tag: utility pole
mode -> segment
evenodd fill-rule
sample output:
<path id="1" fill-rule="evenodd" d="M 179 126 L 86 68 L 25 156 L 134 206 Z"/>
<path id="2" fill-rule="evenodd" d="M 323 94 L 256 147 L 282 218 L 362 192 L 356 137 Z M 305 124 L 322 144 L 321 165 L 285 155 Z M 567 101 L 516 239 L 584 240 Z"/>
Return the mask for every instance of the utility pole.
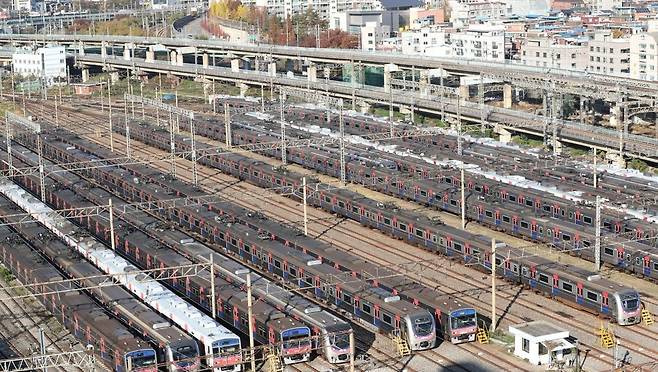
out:
<path id="1" fill-rule="evenodd" d="M 193 182 L 195 186 L 198 185 L 197 161 L 197 157 L 195 143 L 195 127 L 193 119 L 190 116 L 191 143 L 192 156 L 193 168 Z"/>
<path id="2" fill-rule="evenodd" d="M 464 163 L 462 159 L 461 164 L 460 170 L 461 186 L 461 226 L 462 230 L 465 230 L 466 224 L 466 214 L 465 191 L 465 182 L 464 167 Z"/>
<path id="3" fill-rule="evenodd" d="M 306 181 L 306 177 L 303 177 L 302 181 L 303 193 L 303 211 L 304 235 L 308 237 L 308 224 L 307 203 L 307 192 Z"/>
<path id="4" fill-rule="evenodd" d="M 130 137 L 130 130 L 128 118 L 128 111 L 127 97 L 124 96 L 124 120 L 125 124 L 126 142 L 126 155 L 129 159 L 131 158 Z"/>
<path id="5" fill-rule="evenodd" d="M 226 146 L 230 149 L 232 146 L 232 135 L 231 128 L 230 115 L 229 106 L 228 102 L 224 102 L 224 110 L 225 132 L 225 142 Z"/>
<path id="6" fill-rule="evenodd" d="M 39 335 L 40 351 L 41 355 L 46 355 L 46 350 L 45 337 L 44 330 L 41 328 L 39 328 Z M 47 368 L 44 367 L 42 370 L 43 372 L 47 372 Z"/>
<path id="7" fill-rule="evenodd" d="M 213 319 L 216 319 L 217 312 L 216 305 L 215 274 L 214 255 L 212 252 L 210 255 L 210 278 L 211 284 L 210 282 L 211 290 L 211 300 L 212 306 L 211 304 L 212 315 Z"/>
<path id="8" fill-rule="evenodd" d="M 7 162 L 9 170 L 9 172 L 10 178 L 13 174 L 12 155 L 11 145 L 12 139 L 11 129 L 8 115 L 5 115 L 5 122 L 6 126 L 5 130 L 6 134 L 6 145 L 8 156 Z"/>
<path id="9" fill-rule="evenodd" d="M 598 185 L 596 184 L 598 183 L 597 176 L 597 150 L 595 146 L 593 149 L 593 187 L 596 189 Z"/>
<path id="10" fill-rule="evenodd" d="M 600 253 L 601 247 L 601 214 L 600 205 L 601 203 L 599 195 L 597 195 L 596 200 L 595 233 L 595 271 L 599 271 L 601 267 L 601 251 Z"/>
<path id="11" fill-rule="evenodd" d="M 169 120 L 170 142 L 171 164 L 171 171 L 173 176 L 175 177 L 176 175 L 176 161 L 175 148 L 174 127 L 174 122 L 172 117 L 172 113 L 170 110 L 169 115 Z"/>
<path id="12" fill-rule="evenodd" d="M 496 314 L 496 287 L 495 283 L 496 279 L 496 242 L 495 238 L 492 238 L 491 243 L 491 266 L 492 276 L 491 291 L 492 295 L 491 302 L 491 323 L 490 332 L 494 332 L 496 328 L 497 323 Z"/>
<path id="13" fill-rule="evenodd" d="M 390 135 L 391 139 L 394 135 L 393 122 L 393 95 L 392 90 L 393 92 L 392 86 L 389 93 L 389 127 Z"/>
<path id="14" fill-rule="evenodd" d="M 250 358 L 251 370 L 255 372 L 256 370 L 255 352 L 254 339 L 254 329 L 252 309 L 252 292 L 251 273 L 247 271 L 247 290 L 248 312 L 249 334 L 250 354 Z"/>
<path id="15" fill-rule="evenodd" d="M 115 234 L 113 218 L 113 207 L 112 198 L 109 198 L 108 201 L 109 216 L 110 228 L 111 248 L 114 252 L 116 249 Z"/>
<path id="16" fill-rule="evenodd" d="M 281 136 L 281 156 L 282 164 L 285 165 L 287 164 L 287 160 L 286 137 L 285 127 L 284 108 L 284 94 L 280 93 L 279 97 L 280 103 L 280 114 Z"/>
<path id="17" fill-rule="evenodd" d="M 261 85 L 261 111 L 263 114 L 265 109 L 264 94 L 264 85 Z"/>
<path id="18" fill-rule="evenodd" d="M 145 120 L 145 108 L 143 96 L 143 84 L 144 83 L 140 82 L 140 92 L 141 104 L 142 116 L 142 120 Z"/>
<path id="19" fill-rule="evenodd" d="M 340 141 L 340 175 L 342 184 L 345 185 L 346 183 L 346 174 L 345 153 L 344 132 L 343 113 L 342 101 L 339 110 L 339 119 Z"/>
<path id="20" fill-rule="evenodd" d="M 113 125 L 112 114 L 111 93 L 111 88 L 108 80 L 108 101 L 109 121 L 109 130 L 110 142 L 111 152 L 114 152 L 113 133 Z"/>
<path id="21" fill-rule="evenodd" d="M 349 371 L 351 372 L 355 372 L 354 357 L 355 343 L 353 331 L 350 331 L 349 336 L 350 359 L 349 362 Z"/>

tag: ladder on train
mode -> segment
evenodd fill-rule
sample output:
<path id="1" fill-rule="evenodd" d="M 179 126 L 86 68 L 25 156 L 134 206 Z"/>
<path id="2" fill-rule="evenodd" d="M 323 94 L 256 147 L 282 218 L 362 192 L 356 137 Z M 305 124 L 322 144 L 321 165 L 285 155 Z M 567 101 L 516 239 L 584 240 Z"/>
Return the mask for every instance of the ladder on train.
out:
<path id="1" fill-rule="evenodd" d="M 611 331 L 611 330 L 605 327 L 604 327 L 602 323 L 601 325 L 598 331 L 597 330 L 597 334 L 599 337 L 601 346 L 606 348 L 610 348 L 615 345 L 614 344 L 614 335 Z"/>
<path id="2" fill-rule="evenodd" d="M 267 352 L 266 358 L 267 366 L 267 371 L 270 372 L 283 372 L 283 366 L 280 358 L 276 351 L 277 350 L 271 349 Z"/>
<path id="3" fill-rule="evenodd" d="M 393 339 L 399 353 L 400 357 L 405 357 L 411 355 L 411 351 L 409 347 L 409 345 L 406 339 L 406 338 L 399 336 L 395 336 Z"/>
<path id="4" fill-rule="evenodd" d="M 486 329 L 482 327 L 478 327 L 476 335 L 477 341 L 481 344 L 488 344 L 490 341 L 489 334 Z"/>
<path id="5" fill-rule="evenodd" d="M 646 326 L 650 326 L 650 325 L 654 324 L 654 319 L 652 314 L 647 309 L 643 309 L 641 312 L 641 318 L 644 322 Z"/>

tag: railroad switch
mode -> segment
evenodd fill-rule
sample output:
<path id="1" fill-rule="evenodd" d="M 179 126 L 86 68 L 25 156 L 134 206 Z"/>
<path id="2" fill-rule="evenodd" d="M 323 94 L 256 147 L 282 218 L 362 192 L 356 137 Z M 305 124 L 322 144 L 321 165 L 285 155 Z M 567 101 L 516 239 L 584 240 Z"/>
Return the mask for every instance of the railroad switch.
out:
<path id="1" fill-rule="evenodd" d="M 488 344 L 490 341 L 489 333 L 486 329 L 482 327 L 478 327 L 476 335 L 477 339 L 480 344 Z"/>
<path id="2" fill-rule="evenodd" d="M 646 308 L 641 311 L 641 317 L 644 322 L 646 326 L 650 326 L 650 325 L 654 324 L 654 319 L 652 314 Z"/>
<path id="3" fill-rule="evenodd" d="M 405 357 L 410 355 L 411 353 L 408 343 L 406 339 L 400 336 L 394 336 L 393 340 L 397 348 L 400 357 Z"/>
<path id="4" fill-rule="evenodd" d="M 610 329 L 603 326 L 602 322 L 601 325 L 597 332 L 597 334 L 599 337 L 601 346 L 606 348 L 610 348 L 615 345 L 614 344 L 614 335 Z"/>

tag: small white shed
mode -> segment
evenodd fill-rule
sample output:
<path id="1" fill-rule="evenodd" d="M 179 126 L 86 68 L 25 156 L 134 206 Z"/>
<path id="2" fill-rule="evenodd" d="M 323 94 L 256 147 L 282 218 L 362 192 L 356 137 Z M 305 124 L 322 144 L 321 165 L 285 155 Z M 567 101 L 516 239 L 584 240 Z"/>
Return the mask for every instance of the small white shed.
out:
<path id="1" fill-rule="evenodd" d="M 577 353 L 576 347 L 572 342 L 568 331 L 547 322 L 539 320 L 520 324 L 509 327 L 509 331 L 515 338 L 515 343 L 514 354 L 526 360 L 535 365 L 542 365 L 551 366 L 557 363 L 572 365 Z"/>

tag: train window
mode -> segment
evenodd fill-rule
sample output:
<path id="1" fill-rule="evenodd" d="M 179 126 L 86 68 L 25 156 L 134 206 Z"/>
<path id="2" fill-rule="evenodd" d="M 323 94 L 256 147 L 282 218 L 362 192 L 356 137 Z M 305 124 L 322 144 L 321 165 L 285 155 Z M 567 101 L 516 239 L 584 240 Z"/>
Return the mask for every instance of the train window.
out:
<path id="1" fill-rule="evenodd" d="M 277 260 L 274 260 L 274 266 L 277 268 L 281 268 L 281 262 Z"/>
<path id="2" fill-rule="evenodd" d="M 653 265 L 653 269 L 654 271 L 658 271 L 658 263 L 654 263 Z"/>
<path id="3" fill-rule="evenodd" d="M 510 221 L 510 220 L 509 216 L 504 215 L 502 216 L 503 222 L 509 223 Z"/>
<path id="4" fill-rule="evenodd" d="M 591 242 L 586 240 L 583 240 L 583 246 L 586 247 L 586 248 L 591 246 Z"/>
<path id="5" fill-rule="evenodd" d="M 399 223 L 399 226 L 398 226 L 400 230 L 405 231 L 407 231 L 407 226 L 405 224 L 401 223 Z"/>
<path id="6" fill-rule="evenodd" d="M 572 293 L 573 291 L 573 286 L 571 284 L 564 282 L 562 282 L 561 285 L 563 290 Z"/>
<path id="7" fill-rule="evenodd" d="M 450 203 L 452 206 L 457 206 L 458 204 L 456 200 L 452 199 L 451 198 Z"/>
<path id="8" fill-rule="evenodd" d="M 232 238 L 231 237 L 230 242 L 233 246 L 237 246 L 237 240 L 235 238 Z"/>
<path id="9" fill-rule="evenodd" d="M 543 283 L 548 284 L 549 282 L 549 277 L 547 275 L 540 273 L 539 276 L 539 281 Z"/>
<path id="10" fill-rule="evenodd" d="M 496 260 L 496 265 L 499 266 L 501 266 L 503 261 L 502 260 L 501 258 L 496 257 L 495 262 Z"/>
<path id="11" fill-rule="evenodd" d="M 424 190 L 420 190 L 420 195 L 424 197 L 428 196 L 427 195 L 427 192 Z"/>
<path id="12" fill-rule="evenodd" d="M 527 229 L 529 228 L 529 224 L 525 221 L 521 221 L 520 225 L 521 227 L 522 228 Z"/>
<path id="13" fill-rule="evenodd" d="M 437 241 L 437 236 L 434 234 L 432 234 L 431 237 L 432 242 L 436 243 Z"/>
<path id="14" fill-rule="evenodd" d="M 417 228 L 416 230 L 415 228 L 415 235 L 422 238 L 424 235 L 423 230 Z"/>
<path id="15" fill-rule="evenodd" d="M 352 206 L 352 212 L 355 213 L 359 213 L 359 210 L 357 206 Z"/>
<path id="16" fill-rule="evenodd" d="M 635 264 L 639 266 L 640 264 L 641 266 L 641 259 L 640 257 L 636 257 L 635 262 Z"/>
<path id="17" fill-rule="evenodd" d="M 390 325 L 392 324 L 392 317 L 389 315 L 383 312 L 382 313 L 382 320 L 386 323 Z"/>
<path id="18" fill-rule="evenodd" d="M 562 216 L 564 217 L 565 215 L 565 210 L 564 209 L 560 209 L 562 210 L 560 211 Z"/>
<path id="19" fill-rule="evenodd" d="M 542 234 L 543 234 L 543 228 L 541 225 L 539 228 L 539 233 Z"/>
<path id="20" fill-rule="evenodd" d="M 526 206 L 528 206 L 532 207 L 533 205 L 533 201 L 528 199 L 528 200 L 525 201 Z"/>
<path id="21" fill-rule="evenodd" d="M 325 202 L 330 203 L 331 203 L 331 198 L 329 196 L 325 196 L 325 198 L 324 196 Z"/>
<path id="22" fill-rule="evenodd" d="M 482 192 L 482 188 L 478 185 L 476 185 L 474 189 L 475 189 L 475 191 L 480 193 Z"/>
<path id="23" fill-rule="evenodd" d="M 291 267 L 289 269 L 290 275 L 297 277 L 295 276 L 297 276 L 297 272 L 295 268 Z"/>
<path id="24" fill-rule="evenodd" d="M 461 252 L 462 250 L 462 245 L 460 243 L 454 242 L 453 245 L 454 249 L 457 251 Z"/>
<path id="25" fill-rule="evenodd" d="M 275 183 L 278 185 L 281 185 L 281 180 L 279 179 L 275 179 Z"/>
<path id="26" fill-rule="evenodd" d="M 452 179 L 448 177 L 446 177 L 445 179 L 444 177 L 444 182 L 447 184 L 452 184 Z"/>
<path id="27" fill-rule="evenodd" d="M 391 220 L 389 218 L 385 217 L 383 218 L 384 224 L 385 224 L 390 226 L 391 224 Z"/>
<path id="28" fill-rule="evenodd" d="M 626 254 L 626 261 L 629 262 L 631 261 L 631 256 L 630 254 Z"/>
<path id="29" fill-rule="evenodd" d="M 551 207 L 547 205 L 544 205 L 543 208 L 544 211 L 549 212 L 551 211 Z"/>
<path id="30" fill-rule="evenodd" d="M 604 247 L 604 254 L 611 256 L 615 255 L 614 254 L 614 250 L 611 248 L 606 247 L 605 249 Z"/>
<path id="31" fill-rule="evenodd" d="M 344 208 L 345 206 L 344 202 L 340 201 L 338 201 L 338 205 L 340 208 Z"/>
<path id="32" fill-rule="evenodd" d="M 511 195 L 510 194 L 508 198 L 510 200 L 508 201 L 515 202 L 517 201 L 515 200 L 517 200 L 515 196 Z"/>
<path id="33" fill-rule="evenodd" d="M 564 233 L 561 235 L 563 235 L 562 238 L 564 241 L 570 241 L 571 239 L 572 238 L 568 235 Z"/>
<path id="34" fill-rule="evenodd" d="M 490 219 L 493 215 L 494 214 L 490 211 L 486 210 L 485 213 L 486 217 L 490 217 Z"/>
<path id="35" fill-rule="evenodd" d="M 349 304 L 352 304 L 352 299 L 350 295 L 345 293 L 343 293 L 343 301 Z"/>
<path id="36" fill-rule="evenodd" d="M 480 251 L 477 249 L 473 249 L 473 251 L 472 255 L 476 257 L 480 257 Z"/>
<path id="37" fill-rule="evenodd" d="M 605 222 L 603 224 L 606 229 L 610 229 L 611 227 L 611 223 L 607 221 L 603 221 Z M 591 222 L 591 219 L 590 220 Z"/>
<path id="38" fill-rule="evenodd" d="M 529 275 L 529 271 L 527 267 L 522 267 L 522 270 L 521 271 L 523 276 L 527 276 Z"/>
<path id="39" fill-rule="evenodd" d="M 592 292 L 588 290 L 587 293 L 587 299 L 591 300 L 592 301 L 597 302 L 599 301 L 598 297 L 599 297 L 597 293 L 593 292 Z"/>
<path id="40" fill-rule="evenodd" d="M 368 314 L 370 314 L 371 310 L 371 309 L 370 305 L 369 305 L 364 302 L 362 302 L 362 306 L 361 306 L 363 311 Z"/>

